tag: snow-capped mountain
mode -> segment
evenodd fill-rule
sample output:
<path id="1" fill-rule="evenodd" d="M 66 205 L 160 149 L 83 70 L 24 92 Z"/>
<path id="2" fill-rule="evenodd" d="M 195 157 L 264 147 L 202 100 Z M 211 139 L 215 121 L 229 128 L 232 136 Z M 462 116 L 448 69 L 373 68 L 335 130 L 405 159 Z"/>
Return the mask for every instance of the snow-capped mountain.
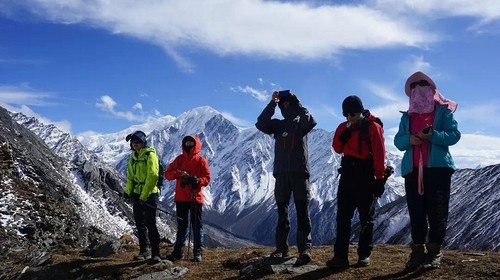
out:
<path id="1" fill-rule="evenodd" d="M 125 208 L 120 209 L 120 205 L 109 203 L 117 196 L 111 194 L 111 188 L 117 185 L 117 179 L 111 174 L 100 170 L 101 174 L 106 176 L 105 180 L 92 172 L 93 166 L 88 163 L 84 165 L 87 170 L 81 170 L 77 168 L 69 161 L 54 154 L 51 150 L 41 139 L 28 129 L 14 121 L 5 109 L 0 107 L 0 136 L 2 144 L 0 163 L 0 188 L 2 195 L 0 199 L 1 242 L 2 254 L 7 254 L 20 248 L 30 248 L 34 253 L 38 249 L 43 249 L 53 248 L 59 244 L 64 244 L 77 247 L 85 247 L 95 241 L 115 237 L 125 233 L 133 233 L 128 218 L 132 213 Z M 95 197 L 107 194 L 107 200 L 100 200 Z M 94 181 L 91 185 L 84 183 L 90 178 Z"/>
<path id="2" fill-rule="evenodd" d="M 212 181 L 204 193 L 206 200 L 204 214 L 205 222 L 220 226 L 236 235 L 251 239 L 261 244 L 274 245 L 274 232 L 276 221 L 276 213 L 274 199 L 274 178 L 272 174 L 274 143 L 273 137 L 263 134 L 254 127 L 244 129 L 236 127 L 220 113 L 209 107 L 200 107 L 185 113 L 174 119 L 168 118 L 148 135 L 148 145 L 155 147 L 157 152 L 164 162 L 169 163 L 181 152 L 181 140 L 185 135 L 194 134 L 202 140 L 202 155 L 207 158 L 210 166 Z M 335 230 L 336 196 L 338 180 L 337 170 L 341 157 L 334 153 L 331 147 L 333 133 L 318 128 L 310 132 L 309 147 L 311 174 L 310 182 L 312 194 L 311 209 L 313 228 L 314 244 L 324 244 L 334 237 Z M 120 132 L 106 135 L 96 135 L 88 137 L 80 137 L 80 141 L 90 150 L 113 163 L 120 172 L 125 172 L 130 151 L 129 144 L 124 139 L 127 134 L 142 127 L 135 126 Z M 394 177 L 389 180 L 387 191 L 379 202 L 380 206 L 404 196 L 400 178 Z M 166 208 L 173 208 L 174 182 L 168 182 L 163 192 L 163 203 L 167 204 Z M 293 208 L 291 212 L 292 227 L 290 243 L 294 244 L 295 236 L 295 216 Z M 399 164 L 399 158 L 389 154 L 388 160 L 393 167 Z"/>
<path id="3" fill-rule="evenodd" d="M 12 113 L 12 118 L 36 134 L 49 146 L 51 150 L 69 161 L 68 164 L 76 183 L 71 185 L 80 191 L 86 196 L 85 201 L 92 204 L 85 207 L 83 214 L 89 213 L 95 216 L 90 220 L 96 223 L 96 228 L 109 226 L 104 231 L 116 237 L 126 233 L 131 234 L 135 229 L 130 205 L 124 202 L 123 197 L 125 182 L 126 165 L 130 155 L 130 149 L 128 145 L 123 145 L 125 136 L 120 133 L 105 136 L 95 135 L 84 138 L 90 147 L 92 142 L 100 143 L 105 142 L 110 144 L 103 148 L 101 155 L 111 155 L 103 158 L 110 163 L 106 163 L 95 153 L 89 152 L 78 139 L 60 130 L 53 125 L 46 125 L 41 123 L 35 118 L 28 117 L 19 113 Z M 257 245 L 249 240 L 235 236 L 220 227 L 207 225 L 206 231 L 211 233 L 214 237 L 207 236 L 205 245 L 209 247 L 221 246 L 238 247 Z M 166 215 L 160 212 L 160 217 L 156 220 L 161 236 L 173 241 L 175 236 L 174 214 Z M 171 120 L 174 117 L 165 117 L 140 127 L 130 127 L 127 131 L 131 132 L 140 129 L 148 131 L 156 124 Z M 126 229 L 107 222 L 109 215 L 121 217 L 127 225 Z M 116 164 L 123 167 L 120 174 L 111 164 Z M 165 210 L 169 213 L 175 213 L 171 207 Z M 113 145 L 114 141 L 118 144 Z"/>
<path id="4" fill-rule="evenodd" d="M 131 206 L 123 200 L 123 187 L 125 183 L 125 177 L 112 166 L 106 163 L 97 155 L 88 151 L 77 139 L 67 133 L 63 132 L 53 125 L 44 125 L 34 118 L 27 117 L 20 113 L 12 113 L 12 118 L 34 133 L 58 156 L 65 160 L 64 168 L 60 171 L 64 173 L 63 177 L 70 181 L 65 186 L 74 197 L 65 198 L 71 200 L 76 200 L 81 217 L 90 225 L 100 229 L 109 235 L 117 238 L 124 234 L 132 234 L 135 229 Z M 160 231 L 167 237 L 172 237 L 172 223 L 168 225 L 160 221 L 159 226 Z"/>
<path id="5" fill-rule="evenodd" d="M 275 180 L 272 175 L 274 144 L 272 137 L 261 133 L 254 127 L 242 129 L 235 126 L 218 112 L 209 107 L 199 107 L 175 117 L 160 118 L 153 124 L 137 125 L 113 134 L 79 136 L 79 140 L 85 147 L 124 174 L 130 153 L 129 143 L 125 141 L 125 135 L 139 129 L 148 133 L 148 145 L 155 147 L 162 160 L 168 164 L 181 152 L 181 140 L 185 135 L 196 134 L 202 141 L 202 155 L 207 158 L 210 166 L 212 182 L 204 191 L 205 201 L 203 216 L 207 227 L 223 229 L 209 238 L 216 244 L 223 245 L 236 236 L 273 247 L 277 216 L 273 194 Z M 500 222 L 498 207 L 498 179 L 499 169 L 497 165 L 475 170 L 458 170 L 453 177 L 448 236 L 445 246 L 452 248 L 461 248 L 499 250 L 498 229 Z M 311 169 L 310 181 L 312 198 L 310 205 L 313 241 L 314 245 L 330 243 L 335 237 L 336 199 L 340 158 L 331 148 L 333 133 L 320 129 L 314 129 L 309 135 L 309 158 Z M 404 181 L 399 172 L 401 157 L 388 153 L 386 162 L 396 168 L 396 173 L 389 180 L 383 197 L 378 200 L 376 215 L 375 241 L 379 243 L 409 243 L 409 222 L 404 195 Z M 166 182 L 162 192 L 162 208 L 173 210 L 174 182 Z M 289 242 L 295 245 L 296 225 L 295 210 L 292 205 L 290 212 L 292 227 Z M 68 140 L 56 137 L 52 142 L 62 144 Z M 465 224 L 474 226 L 470 229 Z"/>

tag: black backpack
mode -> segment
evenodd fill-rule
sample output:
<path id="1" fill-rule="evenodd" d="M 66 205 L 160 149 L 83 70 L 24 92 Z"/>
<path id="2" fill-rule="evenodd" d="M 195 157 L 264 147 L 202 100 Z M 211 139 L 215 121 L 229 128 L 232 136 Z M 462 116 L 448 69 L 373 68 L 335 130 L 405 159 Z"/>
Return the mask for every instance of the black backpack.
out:
<path id="1" fill-rule="evenodd" d="M 366 121 L 361 125 L 358 141 L 358 147 L 359 151 L 357 152 L 361 153 L 361 140 L 363 139 L 366 143 L 369 149 L 369 153 L 372 155 L 373 154 L 370 137 L 369 134 L 369 126 L 374 122 L 378 123 L 383 129 L 383 123 L 380 118 L 376 117 L 375 120 Z"/>

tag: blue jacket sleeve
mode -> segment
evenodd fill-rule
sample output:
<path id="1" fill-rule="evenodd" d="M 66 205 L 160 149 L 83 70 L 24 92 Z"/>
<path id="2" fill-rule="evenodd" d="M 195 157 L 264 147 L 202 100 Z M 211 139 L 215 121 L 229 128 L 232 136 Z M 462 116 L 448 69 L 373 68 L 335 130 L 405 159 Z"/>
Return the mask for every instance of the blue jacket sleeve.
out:
<path id="1" fill-rule="evenodd" d="M 429 141 L 433 144 L 443 146 L 450 146 L 455 144 L 461 139 L 461 134 L 458 129 L 458 124 L 454 117 L 452 112 L 448 109 L 444 109 L 442 112 L 441 121 L 439 126 L 436 125 L 431 137 L 430 136 Z"/>
<path id="2" fill-rule="evenodd" d="M 403 114 L 401 118 L 398 131 L 395 136 L 394 141 L 394 145 L 401 151 L 405 151 L 411 148 L 412 146 L 410 142 L 410 136 L 411 136 L 409 124 L 409 117 L 407 114 Z"/>

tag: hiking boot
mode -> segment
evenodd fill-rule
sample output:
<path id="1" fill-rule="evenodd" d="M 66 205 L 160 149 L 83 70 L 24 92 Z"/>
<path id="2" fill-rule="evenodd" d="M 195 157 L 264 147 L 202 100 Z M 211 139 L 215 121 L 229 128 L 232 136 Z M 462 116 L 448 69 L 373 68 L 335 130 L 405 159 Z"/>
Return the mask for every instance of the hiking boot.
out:
<path id="1" fill-rule="evenodd" d="M 410 246 L 412 250 L 410 257 L 407 263 L 406 264 L 406 270 L 408 270 L 412 271 L 416 269 L 423 263 L 424 263 L 426 257 L 425 254 L 425 249 L 423 244 L 411 244 Z"/>
<path id="2" fill-rule="evenodd" d="M 149 259 L 148 264 L 151 264 L 149 265 L 160 263 L 162 260 L 160 256 L 156 255 L 157 256 L 152 256 L 150 260 Z"/>
<path id="3" fill-rule="evenodd" d="M 134 260 L 144 260 L 150 258 L 150 255 L 148 251 L 140 251 L 138 255 L 134 256 Z"/>
<path id="4" fill-rule="evenodd" d="M 183 257 L 182 253 L 181 255 L 180 255 L 172 253 L 173 254 L 168 255 L 166 259 L 172 262 L 176 262 L 174 261 L 181 260 Z"/>
<path id="5" fill-rule="evenodd" d="M 370 265 L 370 258 L 368 257 L 359 257 L 357 265 L 361 267 L 366 267 Z"/>
<path id="6" fill-rule="evenodd" d="M 436 243 L 427 243 L 427 252 L 428 250 L 427 256 L 424 263 L 424 268 L 428 270 L 432 269 L 436 269 L 441 267 L 441 260 L 443 255 L 442 254 L 440 250 L 441 249 L 441 245 Z"/>
<path id="7" fill-rule="evenodd" d="M 311 254 L 309 250 L 307 250 L 300 254 L 296 261 L 294 265 L 296 267 L 304 265 L 309 263 L 312 259 Z"/>
<path id="8" fill-rule="evenodd" d="M 277 258 L 281 257 L 282 258 L 286 258 L 290 256 L 290 254 L 288 250 L 280 250 L 279 249 L 275 250 L 275 251 L 271 253 L 270 257 L 273 258 Z"/>
<path id="9" fill-rule="evenodd" d="M 333 257 L 333 258 L 329 260 L 326 262 L 326 266 L 332 269 L 346 268 L 349 267 L 349 262 L 347 258 Z"/>
<path id="10" fill-rule="evenodd" d="M 201 254 L 196 254 L 193 259 L 194 262 L 201 262 L 202 260 L 202 254 L 200 253 Z"/>

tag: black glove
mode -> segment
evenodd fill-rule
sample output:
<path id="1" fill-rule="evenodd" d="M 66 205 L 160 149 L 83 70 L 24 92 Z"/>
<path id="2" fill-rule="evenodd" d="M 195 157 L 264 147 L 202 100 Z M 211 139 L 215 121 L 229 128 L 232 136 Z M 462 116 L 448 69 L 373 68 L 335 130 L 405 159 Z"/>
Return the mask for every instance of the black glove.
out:
<path id="1" fill-rule="evenodd" d="M 343 131 L 342 131 L 339 136 L 338 138 L 341 143 L 346 144 L 349 140 L 351 136 L 352 132 L 352 130 L 351 129 L 347 129 Z"/>
<path id="2" fill-rule="evenodd" d="M 123 193 L 123 197 L 126 202 L 132 202 L 132 200 L 129 194 L 125 193 Z"/>
<path id="3" fill-rule="evenodd" d="M 383 179 L 376 179 L 374 183 L 374 195 L 378 198 L 380 198 L 383 194 L 385 190 L 385 180 Z"/>

